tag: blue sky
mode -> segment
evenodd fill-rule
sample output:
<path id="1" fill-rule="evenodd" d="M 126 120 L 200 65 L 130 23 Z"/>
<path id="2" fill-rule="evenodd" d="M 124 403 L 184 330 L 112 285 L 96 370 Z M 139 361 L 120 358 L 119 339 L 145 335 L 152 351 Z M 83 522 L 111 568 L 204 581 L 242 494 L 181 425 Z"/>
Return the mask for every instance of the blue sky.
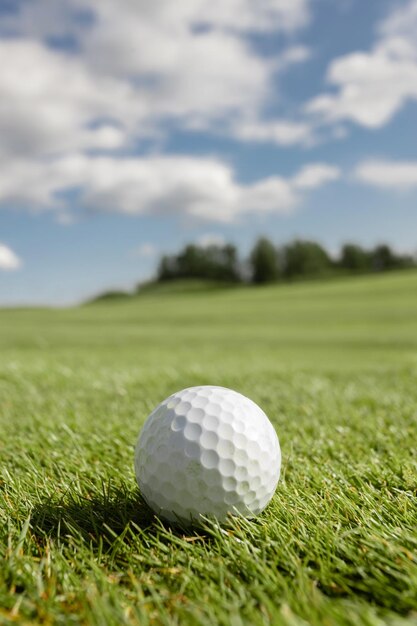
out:
<path id="1" fill-rule="evenodd" d="M 315 238 L 335 253 L 345 240 L 370 245 L 384 241 L 407 253 L 417 248 L 417 0 L 262 0 L 191 0 L 171 1 L 83 0 L 40 0 L 5 2 L 0 5 L 0 305 L 29 304 L 72 304 L 106 288 L 128 288 L 152 275 L 160 253 L 174 251 L 187 242 L 234 241 L 245 255 L 257 236 L 265 233 L 278 243 L 297 237 Z"/>

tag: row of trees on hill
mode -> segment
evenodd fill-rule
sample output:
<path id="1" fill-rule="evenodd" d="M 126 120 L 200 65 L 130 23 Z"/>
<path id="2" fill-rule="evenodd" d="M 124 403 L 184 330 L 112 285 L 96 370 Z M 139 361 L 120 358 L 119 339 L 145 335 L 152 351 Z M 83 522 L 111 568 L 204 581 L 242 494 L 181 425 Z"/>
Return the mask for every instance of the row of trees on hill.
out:
<path id="1" fill-rule="evenodd" d="M 158 277 L 161 281 L 165 280 L 183 278 L 201 278 L 232 282 L 238 282 L 242 279 L 241 266 L 236 247 L 230 243 L 223 246 L 219 245 L 204 246 L 188 245 L 177 255 L 167 256 L 163 256 L 160 262 L 158 273 Z"/>
<path id="2" fill-rule="evenodd" d="M 229 244 L 222 245 L 200 246 L 191 244 L 186 246 L 176 255 L 163 256 L 159 264 L 157 278 L 159 282 L 187 278 L 195 278 L 229 282 L 252 282 L 258 284 L 307 278 L 321 277 L 338 273 L 353 274 L 379 272 L 414 267 L 417 261 L 412 257 L 395 253 L 387 244 L 379 245 L 371 249 L 365 249 L 356 244 L 348 243 L 342 247 L 339 257 L 334 260 L 324 247 L 314 241 L 296 240 L 282 246 L 276 246 L 268 239 L 263 237 L 256 242 L 247 260 L 240 260 L 236 246 Z"/>

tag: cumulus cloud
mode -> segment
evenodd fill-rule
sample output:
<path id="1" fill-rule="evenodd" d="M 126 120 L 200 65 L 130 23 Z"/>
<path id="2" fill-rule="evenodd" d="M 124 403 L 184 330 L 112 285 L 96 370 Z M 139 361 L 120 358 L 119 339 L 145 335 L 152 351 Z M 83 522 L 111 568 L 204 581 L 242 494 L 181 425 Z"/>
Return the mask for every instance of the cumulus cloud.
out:
<path id="1" fill-rule="evenodd" d="M 222 222 L 232 222 L 248 212 L 288 213 L 298 205 L 301 199 L 300 190 L 317 187 L 336 178 L 335 168 L 321 164 L 311 165 L 291 179 L 276 175 L 248 184 L 238 183 L 231 165 L 219 159 L 198 157 L 168 156 L 119 158 L 75 154 L 67 157 L 36 162 L 20 159 L 3 163 L 0 169 L 0 203 L 22 206 L 29 202 L 40 210 L 67 210 L 65 195 L 68 191 L 77 190 L 79 205 L 88 210 L 98 212 L 116 212 L 129 215 L 158 214 L 184 215 L 195 219 Z"/>
<path id="2" fill-rule="evenodd" d="M 379 25 L 377 41 L 369 52 L 354 52 L 332 60 L 327 72 L 327 81 L 336 88 L 336 93 L 322 93 L 307 104 L 307 111 L 328 122 L 336 122 L 340 120 L 349 120 L 368 128 L 378 128 L 384 126 L 409 100 L 417 100 L 417 0 L 410 0 L 397 6 Z"/>
<path id="3" fill-rule="evenodd" d="M 136 98 L 132 87 L 115 79 L 93 76 L 78 60 L 61 53 L 53 52 L 38 42 L 6 39 L 0 41 L 0 64 L 2 68 L 0 75 L 0 130 L 2 138 L 0 146 L 0 156 L 10 158 L 16 155 L 30 155 L 41 157 L 76 149 L 115 149 L 127 142 L 127 126 L 131 131 L 145 109 Z"/>
<path id="4" fill-rule="evenodd" d="M 378 160 L 368 160 L 358 165 L 355 170 L 354 177 L 361 182 L 380 189 L 389 189 L 397 191 L 405 191 L 417 189 L 417 161 L 400 161 Z"/>
<path id="5" fill-rule="evenodd" d="M 222 132 L 228 132 L 231 121 L 250 114 L 256 119 L 270 96 L 271 80 L 276 73 L 308 58 L 310 52 L 303 46 L 289 46 L 275 59 L 268 58 L 256 51 L 248 38 L 248 34 L 269 31 L 293 32 L 306 24 L 309 18 L 309 0 L 263 0 L 255 4 L 249 0 L 183 0 L 178 4 L 164 0 L 154 3 L 143 0 L 67 0 L 51 5 L 50 0 L 33 0 L 33 2 L 17 2 L 15 14 L 2 16 L 0 28 L 0 131 L 2 135 L 1 154 L 55 154 L 67 151 L 108 151 L 128 148 L 144 136 L 157 134 L 165 121 L 189 128 L 214 128 L 220 124 Z M 64 38 L 74 42 L 72 50 L 52 48 L 47 42 Z"/>
<path id="6" fill-rule="evenodd" d="M 313 134 L 313 130 L 310 124 L 302 122 L 295 122 L 287 120 L 273 121 L 264 121 L 260 119 L 251 120 L 245 119 L 240 119 L 232 127 L 232 134 L 237 138 L 245 142 L 274 143 L 281 146 L 300 145 L 309 145 L 314 141 Z"/>
<path id="7" fill-rule="evenodd" d="M 296 64 L 302 63 L 310 59 L 312 54 L 311 50 L 306 46 L 300 45 L 295 46 L 291 46 L 284 51 L 279 57 L 276 62 L 276 66 L 283 71 Z"/>
<path id="8" fill-rule="evenodd" d="M 134 22 L 162 23 L 175 28 L 184 24 L 191 27 L 220 29 L 236 32 L 266 32 L 277 31 L 294 32 L 308 23 L 310 16 L 308 0 L 260 0 L 255 4 L 250 0 L 230 0 L 226 3 L 221 0 L 184 0 L 175 4 L 167 0 L 150 3 L 145 0 L 118 0 L 62 0 L 58 3 L 51 4 L 50 0 L 38 0 L 28 3 L 24 3 L 17 19 L 12 17 L 2 20 L 5 29 L 31 34 L 46 35 L 52 36 L 65 35 L 70 32 L 80 34 L 84 29 L 84 21 L 79 20 L 81 10 L 91 12 L 101 23 L 113 18 L 117 26 L 118 14 L 122 14 Z"/>
<path id="9" fill-rule="evenodd" d="M 204 248 L 207 248 L 211 246 L 223 246 L 227 243 L 223 235 L 216 233 L 205 233 L 198 238 L 196 244 Z"/>
<path id="10" fill-rule="evenodd" d="M 4 244 L 0 243 L 0 271 L 11 271 L 19 269 L 22 265 L 22 261 L 11 248 Z"/>
<path id="11" fill-rule="evenodd" d="M 308 164 L 302 168 L 299 173 L 294 176 L 292 180 L 293 184 L 296 188 L 305 190 L 310 189 L 314 189 L 324 185 L 325 184 L 339 179 L 341 175 L 340 169 L 338 167 L 322 163 Z"/>
<path id="12" fill-rule="evenodd" d="M 293 33 L 308 24 L 310 0 L 228 0 L 183 0 L 179 3 L 120 0 L 64 0 L 56 4 L 48 0 L 16 1 L 15 11 L 2 15 L 0 30 L 0 204 L 35 210 L 55 210 L 59 223 L 70 224 L 74 219 L 64 197 L 71 191 L 85 208 L 97 211 L 117 211 L 130 214 L 175 212 L 205 219 L 229 221 L 248 211 L 288 211 L 299 202 L 291 183 L 278 176 L 245 188 L 236 182 L 230 166 L 212 159 L 162 158 L 128 158 L 120 155 L 133 154 L 144 139 L 157 139 L 176 128 L 228 134 L 244 141 L 270 141 L 281 145 L 306 144 L 310 130 L 306 124 L 288 121 L 262 122 L 262 113 L 271 98 L 273 82 L 281 72 L 308 59 L 311 51 L 300 45 L 285 44 L 281 54 L 271 58 L 256 50 L 251 35 L 258 33 Z"/>
<path id="13" fill-rule="evenodd" d="M 379 30 L 382 36 L 389 38 L 396 38 L 398 37 L 403 38 L 403 42 L 412 44 L 415 39 L 415 35 L 417 23 L 417 2 L 414 0 L 407 0 L 400 3 L 379 25 Z"/>
<path id="14" fill-rule="evenodd" d="M 134 250 L 132 255 L 135 257 L 146 258 L 152 258 L 156 255 L 158 251 L 155 245 L 151 243 L 147 242 L 148 243 L 144 243 L 139 246 Z"/>

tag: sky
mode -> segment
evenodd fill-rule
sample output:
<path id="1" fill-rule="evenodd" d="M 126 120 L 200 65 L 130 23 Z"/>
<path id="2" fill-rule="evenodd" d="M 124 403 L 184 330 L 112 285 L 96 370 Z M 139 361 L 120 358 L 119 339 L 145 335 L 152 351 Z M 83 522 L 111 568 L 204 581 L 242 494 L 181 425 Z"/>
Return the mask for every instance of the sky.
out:
<path id="1" fill-rule="evenodd" d="M 347 240 L 370 246 L 385 241 L 400 251 L 415 253 L 417 242 L 417 0 L 154 0 L 0 0 L 0 305 L 44 304 L 68 306 L 110 288 L 130 289 L 153 275 L 160 254 L 176 252 L 186 243 L 234 242 L 245 256 L 259 235 L 266 235 L 278 244 L 297 238 L 315 239 L 335 254 Z"/>

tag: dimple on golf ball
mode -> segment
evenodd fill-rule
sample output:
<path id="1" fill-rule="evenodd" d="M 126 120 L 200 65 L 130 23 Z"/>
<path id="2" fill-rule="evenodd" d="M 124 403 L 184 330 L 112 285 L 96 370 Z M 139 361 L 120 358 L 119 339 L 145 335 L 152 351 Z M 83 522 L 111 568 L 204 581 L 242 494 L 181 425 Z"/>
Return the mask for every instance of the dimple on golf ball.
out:
<path id="1" fill-rule="evenodd" d="M 135 471 L 138 484 L 144 499 L 158 515 L 172 521 L 190 523 L 199 519 L 201 515 L 225 521 L 230 514 L 236 514 L 251 518 L 261 512 L 271 500 L 279 480 L 281 461 L 280 445 L 275 430 L 265 413 L 252 400 L 233 390 L 215 386 L 199 386 L 182 390 L 165 399 L 149 416 L 140 434 L 135 451 Z"/>

